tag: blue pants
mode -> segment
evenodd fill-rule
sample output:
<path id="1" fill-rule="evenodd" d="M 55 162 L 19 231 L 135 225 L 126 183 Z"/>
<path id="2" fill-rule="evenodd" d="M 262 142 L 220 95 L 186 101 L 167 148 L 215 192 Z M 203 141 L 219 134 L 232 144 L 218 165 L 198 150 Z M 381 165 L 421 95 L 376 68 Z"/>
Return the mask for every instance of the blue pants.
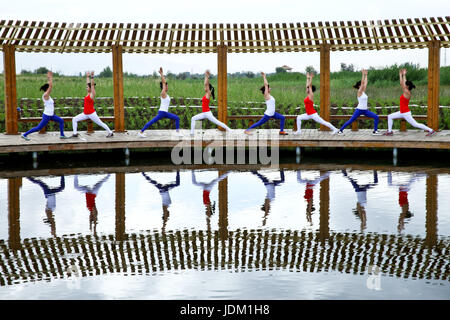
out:
<path id="1" fill-rule="evenodd" d="M 276 112 L 275 112 L 273 116 L 269 116 L 264 114 L 263 118 L 246 130 L 254 129 L 253 128 L 260 126 L 265 123 L 270 119 L 272 118 L 280 120 L 280 131 L 283 131 L 284 129 L 285 117 L 282 115 Z"/>
<path id="2" fill-rule="evenodd" d="M 26 136 L 31 133 L 39 131 L 45 127 L 48 123 L 50 121 L 54 121 L 59 123 L 60 133 L 61 136 L 64 136 L 64 120 L 56 115 L 50 116 L 43 114 L 42 116 L 42 120 L 38 125 L 38 126 L 31 129 L 22 135 Z"/>
<path id="3" fill-rule="evenodd" d="M 374 113 L 368 110 L 365 110 L 355 109 L 353 116 L 340 128 L 340 131 L 342 131 L 349 125 L 356 120 L 359 116 L 363 115 L 367 117 L 374 118 L 374 130 L 376 131 L 378 127 L 379 117 Z"/>
<path id="4" fill-rule="evenodd" d="M 156 122 L 164 118 L 168 118 L 172 120 L 175 120 L 175 125 L 177 130 L 179 129 L 179 125 L 180 119 L 177 115 L 167 112 L 163 111 L 158 111 L 157 115 L 146 124 L 141 131 L 142 132 L 144 132 L 149 127 Z"/>

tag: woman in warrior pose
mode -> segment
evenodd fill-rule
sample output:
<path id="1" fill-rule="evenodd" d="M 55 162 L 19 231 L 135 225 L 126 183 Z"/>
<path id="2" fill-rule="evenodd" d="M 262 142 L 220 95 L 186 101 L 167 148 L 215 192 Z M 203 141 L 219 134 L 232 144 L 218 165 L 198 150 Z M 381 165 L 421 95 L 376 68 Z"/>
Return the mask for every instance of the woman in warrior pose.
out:
<path id="1" fill-rule="evenodd" d="M 191 130 L 190 134 L 194 136 L 195 121 L 200 120 L 207 119 L 210 121 L 223 128 L 228 132 L 232 131 L 227 125 L 215 118 L 211 111 L 209 107 L 211 95 L 213 99 L 215 99 L 214 88 L 209 82 L 210 73 L 207 69 L 205 73 L 204 86 L 205 94 L 202 99 L 202 113 L 196 115 L 191 118 Z"/>
<path id="2" fill-rule="evenodd" d="M 162 66 L 159 71 L 161 78 L 160 87 L 162 91 L 160 95 L 161 101 L 160 108 L 157 115 L 146 124 L 138 133 L 139 136 L 144 138 L 147 135 L 143 132 L 156 122 L 163 118 L 167 118 L 173 120 L 175 120 L 176 132 L 179 133 L 179 125 L 180 119 L 177 115 L 168 112 L 171 97 L 167 94 L 168 90 L 168 85 L 163 74 Z"/>
<path id="3" fill-rule="evenodd" d="M 86 86 L 87 94 L 84 99 L 84 109 L 82 113 L 76 116 L 72 119 L 73 129 L 73 133 L 72 137 L 78 137 L 77 128 L 77 122 L 89 119 L 91 120 L 106 130 L 108 133 L 106 137 L 108 138 L 113 136 L 113 133 L 107 125 L 101 121 L 96 112 L 94 108 L 94 100 L 96 93 L 94 79 L 94 72 L 92 71 L 90 72 L 86 72 L 86 81 L 87 85 Z"/>
<path id="4" fill-rule="evenodd" d="M 276 119 L 280 120 L 280 130 L 279 135 L 288 135 L 284 130 L 285 117 L 279 113 L 275 112 L 275 101 L 274 97 L 270 95 L 271 90 L 265 74 L 264 72 L 260 72 L 264 80 L 264 86 L 260 88 L 260 90 L 264 96 L 266 105 L 267 106 L 263 118 L 244 131 L 247 134 L 251 134 L 251 130 L 266 123 L 270 119 Z"/>
<path id="5" fill-rule="evenodd" d="M 400 84 L 402 88 L 403 93 L 400 98 L 400 111 L 388 115 L 388 130 L 382 135 L 389 136 L 393 135 L 392 127 L 394 119 L 403 119 L 415 127 L 423 130 L 428 131 L 427 136 L 433 136 L 436 132 L 436 131 L 426 126 L 415 121 L 412 115 L 408 105 L 411 98 L 411 90 L 415 88 L 413 82 L 406 80 L 406 69 L 401 69 L 399 72 Z"/>
<path id="6" fill-rule="evenodd" d="M 314 92 L 316 91 L 316 87 L 312 84 L 312 80 L 315 74 L 311 73 L 306 73 L 306 90 L 307 96 L 304 100 L 306 112 L 307 113 L 297 116 L 297 131 L 294 132 L 294 134 L 301 134 L 301 120 L 309 120 L 311 119 L 318 123 L 328 127 L 333 130 L 332 134 L 336 134 L 339 130 L 332 125 L 332 124 L 326 121 L 320 117 L 315 109 L 313 104 Z"/>
<path id="7" fill-rule="evenodd" d="M 40 90 L 44 92 L 42 99 L 44 103 L 44 111 L 42 116 L 42 120 L 37 127 L 31 129 L 25 133 L 20 136 L 26 140 L 31 140 L 27 136 L 31 133 L 39 131 L 45 127 L 48 123 L 50 121 L 58 122 L 60 130 L 60 139 L 68 139 L 64 134 L 64 120 L 54 114 L 54 102 L 50 95 L 52 91 L 53 86 L 52 77 L 52 72 L 48 70 L 47 74 L 47 78 L 48 82 L 42 86 L 41 86 Z"/>
<path id="8" fill-rule="evenodd" d="M 358 105 L 355 110 L 353 115 L 339 130 L 338 134 L 343 134 L 343 130 L 349 125 L 355 121 L 359 116 L 363 115 L 370 118 L 374 118 L 374 126 L 373 135 L 380 135 L 377 129 L 378 129 L 379 117 L 374 113 L 368 110 L 368 97 L 365 92 L 368 83 L 367 76 L 367 70 L 362 69 L 362 79 L 356 83 L 353 87 L 359 91 L 357 93 Z"/>

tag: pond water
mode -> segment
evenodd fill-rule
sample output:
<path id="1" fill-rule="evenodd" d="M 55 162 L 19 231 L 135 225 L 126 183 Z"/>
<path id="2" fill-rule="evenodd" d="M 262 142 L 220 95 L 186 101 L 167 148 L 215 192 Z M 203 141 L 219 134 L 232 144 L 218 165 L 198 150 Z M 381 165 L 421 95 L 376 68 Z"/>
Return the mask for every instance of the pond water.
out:
<path id="1" fill-rule="evenodd" d="M 0 299 L 449 299 L 450 171 L 445 168 L 329 165 L 325 167 L 310 165 L 280 165 L 280 169 L 233 169 L 158 167 L 142 172 L 137 168 L 114 170 L 80 168 L 57 172 L 33 170 L 4 175 L 0 180 Z"/>

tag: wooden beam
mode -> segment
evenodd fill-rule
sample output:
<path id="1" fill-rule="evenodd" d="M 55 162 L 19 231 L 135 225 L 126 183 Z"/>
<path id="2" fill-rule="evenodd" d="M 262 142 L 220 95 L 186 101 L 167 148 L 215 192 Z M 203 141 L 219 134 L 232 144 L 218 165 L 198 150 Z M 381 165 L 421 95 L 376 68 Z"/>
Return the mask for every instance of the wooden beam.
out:
<path id="1" fill-rule="evenodd" d="M 228 121 L 227 116 L 227 46 L 223 45 L 219 45 L 217 48 L 218 56 L 218 120 L 224 123 L 227 124 Z M 219 126 L 219 130 L 226 130 Z"/>
<path id="2" fill-rule="evenodd" d="M 8 181 L 8 212 L 9 234 L 9 247 L 13 250 L 17 250 L 21 248 L 20 241 L 21 243 L 20 236 L 20 188 L 22 185 L 22 178 L 9 178 Z"/>
<path id="3" fill-rule="evenodd" d="M 123 52 L 122 46 L 118 45 L 112 46 L 113 68 L 113 76 L 114 98 L 114 115 L 115 119 L 114 124 L 115 132 L 125 132 L 124 106 L 124 97 L 123 74 L 122 52 Z"/>
<path id="4" fill-rule="evenodd" d="M 322 44 L 320 50 L 320 116 L 326 121 L 330 121 L 330 46 L 327 44 Z M 320 131 L 331 131 L 327 126 L 320 125 Z"/>
<path id="5" fill-rule="evenodd" d="M 222 241 L 228 239 L 228 177 L 218 182 L 219 193 L 218 195 L 219 207 L 219 236 Z M 227 172 L 225 171 L 219 171 L 218 173 L 219 177 Z"/>
<path id="6" fill-rule="evenodd" d="M 116 240 L 120 241 L 123 240 L 126 233 L 125 226 L 125 173 L 115 173 L 115 199 L 116 221 Z"/>
<path id="7" fill-rule="evenodd" d="M 319 235 L 322 242 L 328 238 L 330 229 L 329 228 L 329 198 L 330 200 L 329 193 L 329 177 L 320 182 L 320 216 Z M 325 171 L 320 171 L 321 175 L 325 174 Z"/>
<path id="8" fill-rule="evenodd" d="M 17 104 L 16 81 L 15 52 L 15 45 L 3 45 L 4 75 L 4 80 L 5 108 L 5 134 L 18 134 L 18 119 Z"/>
<path id="9" fill-rule="evenodd" d="M 434 130 L 438 130 L 439 126 L 439 105 L 440 83 L 440 48 L 441 44 L 440 41 L 434 40 L 429 42 L 428 49 L 428 96 L 427 125 Z"/>
<path id="10" fill-rule="evenodd" d="M 436 174 L 429 174 L 426 181 L 426 239 L 425 239 L 428 246 L 432 246 L 436 245 L 437 241 L 437 225 L 438 216 L 437 218 L 438 190 L 438 182 Z"/>

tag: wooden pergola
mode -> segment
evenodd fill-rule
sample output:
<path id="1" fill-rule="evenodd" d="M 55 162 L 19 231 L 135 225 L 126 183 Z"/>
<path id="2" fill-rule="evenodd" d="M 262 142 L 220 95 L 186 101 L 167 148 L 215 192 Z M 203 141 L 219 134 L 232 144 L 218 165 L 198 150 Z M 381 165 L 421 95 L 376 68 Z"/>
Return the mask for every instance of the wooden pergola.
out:
<path id="1" fill-rule="evenodd" d="M 439 102 L 439 86 L 440 48 L 450 47 L 450 17 L 439 17 L 407 19 L 348 21 L 260 24 L 211 24 L 83 23 L 45 22 L 4 20 L 0 20 L 0 47 L 4 54 L 5 110 L 6 134 L 18 134 L 15 52 L 64 53 L 112 53 L 113 67 L 115 131 L 125 132 L 123 86 L 123 74 L 122 53 L 168 54 L 205 53 L 217 53 L 218 61 L 218 117 L 220 121 L 227 123 L 227 53 L 300 52 L 320 52 L 320 89 L 321 115 L 325 120 L 330 121 L 330 51 L 348 51 L 428 48 L 429 55 L 428 70 L 428 126 L 438 130 Z M 329 129 L 321 126 L 322 131 Z"/>

